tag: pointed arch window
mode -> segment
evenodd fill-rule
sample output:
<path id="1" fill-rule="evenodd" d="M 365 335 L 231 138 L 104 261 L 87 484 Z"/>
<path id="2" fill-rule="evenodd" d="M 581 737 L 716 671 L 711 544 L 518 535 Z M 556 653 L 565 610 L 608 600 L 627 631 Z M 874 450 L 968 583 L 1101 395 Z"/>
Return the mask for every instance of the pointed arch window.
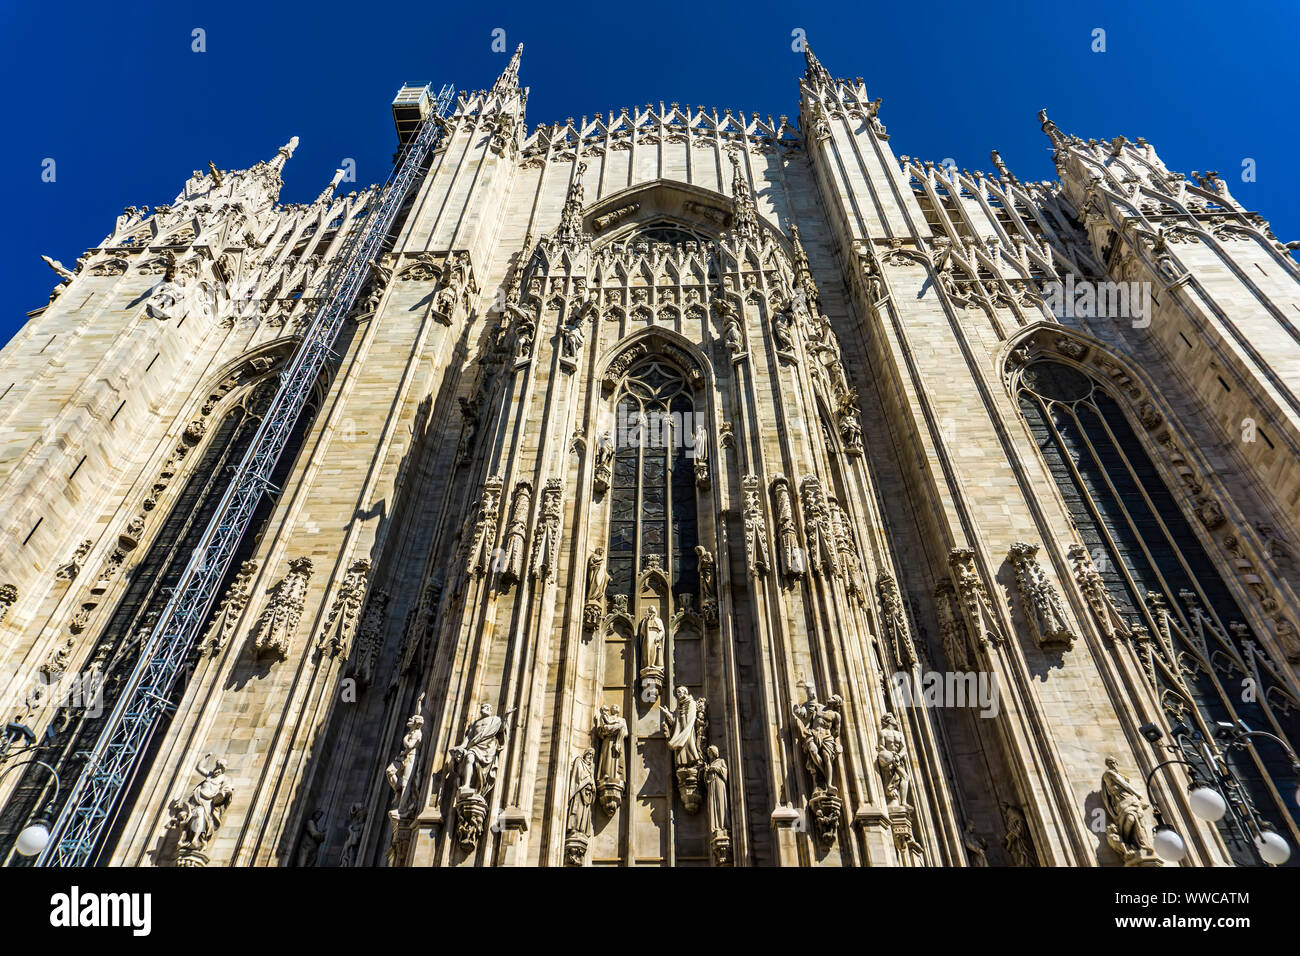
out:
<path id="1" fill-rule="evenodd" d="M 1181 721 L 1209 735 L 1215 721 L 1243 720 L 1253 729 L 1272 731 L 1296 744 L 1300 739 L 1300 708 L 1277 666 L 1253 653 L 1257 643 L 1234 596 L 1145 449 L 1119 402 L 1098 382 L 1075 366 L 1042 358 L 1026 366 L 1018 381 L 1017 400 L 1118 615 L 1136 630 L 1133 643 L 1171 724 Z M 1233 753 L 1229 758 L 1261 815 L 1297 836 L 1300 815 L 1289 797 L 1294 791 L 1293 772 L 1280 747 L 1261 741 L 1257 750 Z M 1255 862 L 1248 847 L 1234 845 L 1235 833 L 1223 823 L 1219 827 L 1234 857 L 1245 864 Z M 1253 694 L 1242 694 L 1243 680 L 1259 683 Z"/>
<path id="2" fill-rule="evenodd" d="M 609 595 L 633 595 L 637 572 L 657 563 L 668 575 L 673 595 L 694 594 L 698 587 L 696 546 L 698 542 L 697 512 L 691 447 L 695 414 L 694 398 L 682 374 L 673 366 L 651 359 L 634 368 L 625 379 L 615 409 L 615 453 L 611 486 L 610 521 L 608 544 Z"/>

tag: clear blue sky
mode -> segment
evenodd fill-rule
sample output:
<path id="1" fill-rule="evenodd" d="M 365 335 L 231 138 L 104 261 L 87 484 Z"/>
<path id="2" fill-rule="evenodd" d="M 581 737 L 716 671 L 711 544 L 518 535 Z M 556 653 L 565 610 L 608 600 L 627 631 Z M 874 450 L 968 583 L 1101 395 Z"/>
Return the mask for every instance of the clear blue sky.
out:
<path id="1" fill-rule="evenodd" d="M 301 137 L 301 147 L 287 168 L 284 201 L 312 200 L 344 157 L 354 157 L 360 184 L 384 180 L 396 142 L 388 105 L 403 82 L 453 82 L 459 89 L 489 86 L 508 58 L 491 50 L 493 29 L 504 28 L 508 49 L 525 42 L 521 80 L 532 88 L 527 112 L 530 126 L 651 101 L 677 101 L 794 117 L 803 56 L 792 50 L 792 31 L 801 28 L 832 75 L 864 77 L 871 96 L 884 96 L 882 115 L 896 152 L 986 170 L 993 147 L 1022 179 L 1053 178 L 1054 170 L 1035 113 L 1045 106 L 1059 127 L 1087 138 L 1146 137 L 1176 171 L 1219 169 L 1240 201 L 1269 218 L 1282 241 L 1300 239 L 1300 204 L 1295 183 L 1299 137 L 1295 79 L 1300 3 L 1104 2 L 884 3 L 849 0 L 839 4 L 614 3 L 497 3 L 300 3 L 44 3 L 4 1 L 0 9 L 0 73 L 5 91 L 0 176 L 9 201 L 0 257 L 0 343 L 9 339 L 58 281 L 38 257 L 46 253 L 68 265 L 103 238 L 124 206 L 170 202 L 193 169 L 239 168 L 268 157 L 293 134 Z M 206 53 L 191 52 L 193 29 L 206 30 Z M 1257 182 L 1241 182 L 1242 160 L 1257 163 Z M 1091 52 L 1095 28 L 1106 30 L 1106 53 Z M 41 182 L 44 159 L 56 160 L 56 182 Z"/>

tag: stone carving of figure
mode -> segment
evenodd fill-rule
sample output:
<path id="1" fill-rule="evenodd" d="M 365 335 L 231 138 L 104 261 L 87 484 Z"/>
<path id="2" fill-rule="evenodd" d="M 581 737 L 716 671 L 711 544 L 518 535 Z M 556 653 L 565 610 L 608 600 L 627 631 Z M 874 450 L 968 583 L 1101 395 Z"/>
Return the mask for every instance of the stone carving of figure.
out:
<path id="1" fill-rule="evenodd" d="M 710 482 L 708 465 L 709 451 L 708 432 L 704 425 L 700 425 L 694 432 L 691 453 L 693 457 L 694 474 L 697 486 L 704 488 L 709 487 Z"/>
<path id="2" fill-rule="evenodd" d="M 733 356 L 741 354 L 744 349 L 743 337 L 740 319 L 733 309 L 726 313 L 725 339 L 727 347 Z"/>
<path id="3" fill-rule="evenodd" d="M 968 862 L 971 867 L 988 867 L 986 852 L 988 843 L 977 835 L 974 822 L 970 821 L 967 826 L 963 839 L 968 855 Z"/>
<path id="4" fill-rule="evenodd" d="M 354 803 L 350 808 L 346 842 L 341 850 L 339 866 L 344 867 L 351 867 L 356 865 L 356 860 L 365 823 L 365 806 L 361 803 Z"/>
<path id="5" fill-rule="evenodd" d="M 649 668 L 663 669 L 663 653 L 665 634 L 663 622 L 652 604 L 647 610 L 646 615 L 641 624 L 641 647 L 643 667 Z"/>
<path id="6" fill-rule="evenodd" d="M 501 581 L 505 585 L 522 580 L 525 552 L 525 540 L 527 523 L 532 499 L 532 485 L 527 482 L 521 482 L 516 487 L 513 498 L 511 515 L 507 527 L 505 545 L 503 549 Z"/>
<path id="7" fill-rule="evenodd" d="M 304 831 L 299 844 L 296 862 L 296 867 L 315 867 L 318 861 L 320 848 L 324 840 L 326 833 L 324 826 L 321 821 L 324 816 L 324 809 L 317 808 L 304 825 Z"/>
<path id="8" fill-rule="evenodd" d="M 491 704 L 484 703 L 480 705 L 478 717 L 471 722 L 461 745 L 450 749 L 450 757 L 457 770 L 456 779 L 459 790 L 472 792 L 485 797 L 490 791 L 495 781 L 499 751 L 505 744 L 506 726 L 502 717 L 493 715 Z"/>
<path id="9" fill-rule="evenodd" d="M 596 439 L 595 462 L 593 481 L 594 487 L 597 492 L 602 492 L 608 489 L 612 471 L 612 466 L 615 453 L 615 444 L 610 431 L 605 431 Z"/>
<path id="10" fill-rule="evenodd" d="M 562 327 L 561 336 L 562 357 L 572 360 L 576 358 L 584 343 L 584 335 L 581 318 L 576 316 Z"/>
<path id="11" fill-rule="evenodd" d="M 677 704 L 675 712 L 665 708 L 662 715 L 666 730 L 669 734 L 668 745 L 673 754 L 676 766 L 681 767 L 698 765 L 703 760 L 697 730 L 697 720 L 701 702 L 692 697 L 685 686 L 677 686 L 675 693 Z"/>
<path id="12" fill-rule="evenodd" d="M 887 802 L 890 806 L 908 806 L 907 799 L 910 787 L 910 777 L 906 762 L 907 753 L 904 736 L 893 713 L 886 713 L 882 718 L 878 741 L 877 764 L 884 779 Z"/>
<path id="13" fill-rule="evenodd" d="M 584 625 L 592 629 L 598 625 L 605 606 L 605 593 L 608 583 L 608 573 L 605 568 L 605 549 L 598 546 L 589 558 L 587 563 L 586 586 L 586 597 L 584 607 Z"/>
<path id="14" fill-rule="evenodd" d="M 1148 806 L 1129 780 L 1118 769 L 1115 757 L 1107 757 L 1101 783 L 1103 802 L 1110 822 L 1106 830 L 1107 841 L 1127 865 L 1151 859 L 1154 855 L 1152 840 L 1145 813 Z"/>
<path id="15" fill-rule="evenodd" d="M 1030 846 L 1027 824 L 1022 811 L 1017 807 L 1007 804 L 1004 808 L 1004 817 L 1006 821 L 1006 833 L 1003 842 L 1015 865 L 1019 867 L 1031 867 L 1035 865 L 1034 855 Z"/>
<path id="16" fill-rule="evenodd" d="M 595 783 L 593 770 L 594 750 L 588 747 L 573 763 L 571 770 L 566 828 L 565 854 L 568 865 L 580 866 L 584 860 L 592 827 L 592 806 L 595 795 Z"/>
<path id="17" fill-rule="evenodd" d="M 302 614 L 309 580 L 312 570 L 311 558 L 301 557 L 291 560 L 288 574 L 272 589 L 271 599 L 259 623 L 254 642 L 257 652 L 284 659 L 295 633 Z"/>
<path id="18" fill-rule="evenodd" d="M 727 782 L 728 772 L 726 763 L 716 746 L 711 745 L 707 748 L 706 785 L 708 797 L 710 830 L 715 840 L 719 835 L 726 836 L 728 829 L 728 805 Z"/>
<path id="19" fill-rule="evenodd" d="M 399 755 L 386 769 L 387 781 L 394 794 L 395 806 L 400 810 L 410 781 L 419 746 L 422 740 L 424 719 L 420 712 L 423 706 L 423 694 L 416 705 L 415 711 L 406 724 L 406 732 L 402 739 L 402 746 Z"/>
<path id="20" fill-rule="evenodd" d="M 776 507 L 776 521 L 780 544 L 779 553 L 783 573 L 789 576 L 800 576 L 804 573 L 805 567 L 803 550 L 799 546 L 799 541 L 793 515 L 793 510 L 788 482 L 783 478 L 778 478 L 773 485 Z"/>
<path id="21" fill-rule="evenodd" d="M 716 623 L 718 616 L 718 599 L 716 569 L 716 561 L 713 555 L 702 546 L 697 544 L 696 548 L 701 605 L 701 609 L 706 623 Z"/>
<path id="22" fill-rule="evenodd" d="M 783 311 L 778 311 L 773 318 L 773 334 L 777 344 L 777 349 L 780 354 L 793 358 L 795 354 L 795 343 L 792 333 L 789 315 Z"/>
<path id="23" fill-rule="evenodd" d="M 805 764 L 816 791 L 821 790 L 834 791 L 836 787 L 837 764 L 842 748 L 839 740 L 842 718 L 841 712 L 842 700 L 838 695 L 834 695 L 823 705 L 811 693 L 807 701 L 792 708 L 796 729 L 805 758 Z"/>
<path id="24" fill-rule="evenodd" d="M 596 772 L 596 778 L 600 790 L 602 807 L 610 816 L 618 809 L 625 786 L 624 750 L 628 729 L 627 722 L 621 715 L 619 705 L 601 705 L 596 718 L 594 731 L 600 742 L 599 756 Z"/>
<path id="25" fill-rule="evenodd" d="M 709 812 L 710 844 L 714 861 L 718 865 L 729 865 L 732 861 L 728 819 L 727 765 L 716 746 L 708 746 L 706 754 L 705 773 Z"/>
<path id="26" fill-rule="evenodd" d="M 178 843 L 182 864 L 201 865 L 206 862 L 203 852 L 214 836 L 233 797 L 233 791 L 225 778 L 226 760 L 218 759 L 210 763 L 213 756 L 210 752 L 196 767 L 196 771 L 202 778 L 185 802 L 172 801 L 172 818 L 168 825 L 168 829 L 179 827 L 181 831 Z"/>

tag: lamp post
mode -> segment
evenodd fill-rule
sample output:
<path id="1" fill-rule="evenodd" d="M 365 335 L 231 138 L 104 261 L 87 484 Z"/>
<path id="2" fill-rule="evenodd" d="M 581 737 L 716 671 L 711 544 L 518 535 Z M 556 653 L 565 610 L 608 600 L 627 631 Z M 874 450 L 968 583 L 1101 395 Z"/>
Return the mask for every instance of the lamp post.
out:
<path id="1" fill-rule="evenodd" d="M 33 856 L 43 851 L 50 841 L 50 821 L 42 816 L 37 818 L 19 833 L 15 843 L 15 851 L 22 856 Z M 42 761 L 33 758 L 12 764 L 0 772 L 0 781 L 14 769 L 31 764 L 37 765 L 48 771 L 54 783 L 54 794 L 51 802 L 57 802 L 60 784 L 58 776 L 53 767 Z"/>
<path id="2" fill-rule="evenodd" d="M 1146 791 L 1156 821 L 1153 842 L 1157 855 L 1169 862 L 1180 862 L 1186 854 L 1186 846 L 1181 836 L 1164 820 L 1158 802 L 1151 793 L 1151 782 L 1156 772 L 1174 764 L 1186 765 L 1190 779 L 1188 798 L 1192 814 L 1212 824 L 1224 819 L 1241 840 L 1252 848 L 1255 858 L 1264 865 L 1278 866 L 1288 862 L 1292 848 L 1270 823 L 1258 814 L 1246 791 L 1227 760 L 1227 753 L 1253 745 L 1253 738 L 1264 737 L 1276 742 L 1287 753 L 1300 785 L 1300 759 L 1285 740 L 1269 732 L 1251 730 L 1242 722 L 1217 722 L 1213 736 L 1224 748 L 1221 756 L 1202 733 L 1180 722 L 1170 730 L 1171 742 L 1162 746 L 1175 757 L 1157 763 L 1146 776 Z M 1155 747 L 1159 746 L 1165 734 L 1155 723 L 1149 723 L 1139 728 L 1142 735 Z M 1300 804 L 1299 786 L 1295 795 Z"/>

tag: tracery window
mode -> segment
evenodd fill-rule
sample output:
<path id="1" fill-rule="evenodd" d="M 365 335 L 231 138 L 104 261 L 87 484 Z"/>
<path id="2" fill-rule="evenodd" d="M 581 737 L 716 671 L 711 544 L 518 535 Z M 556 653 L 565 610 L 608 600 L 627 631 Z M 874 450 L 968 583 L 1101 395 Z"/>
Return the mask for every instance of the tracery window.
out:
<path id="1" fill-rule="evenodd" d="M 608 562 L 609 575 L 608 594 L 634 595 L 636 573 L 657 560 L 669 577 L 671 592 L 676 596 L 697 592 L 697 560 L 695 550 L 698 540 L 692 449 L 695 411 L 693 398 L 682 375 L 674 367 L 652 360 L 641 364 L 628 375 L 617 403 L 613 436 L 615 447 L 611 492 Z"/>
<path id="2" fill-rule="evenodd" d="M 1139 653 L 1171 725 L 1181 721 L 1210 737 L 1216 721 L 1242 720 L 1253 729 L 1273 732 L 1295 743 L 1300 740 L 1300 709 L 1281 675 L 1268 661 L 1259 661 L 1247 645 L 1257 644 L 1233 595 L 1146 452 L 1118 402 L 1102 386 L 1080 370 L 1057 361 L 1037 360 L 1025 368 L 1019 381 L 1018 402 L 1119 616 L 1146 629 Z M 1284 830 L 1290 821 L 1292 843 L 1300 816 L 1290 797 L 1294 790 L 1293 771 L 1279 746 L 1260 739 L 1257 752 L 1233 753 L 1231 760 L 1259 814 Z M 1254 862 L 1248 846 L 1234 845 L 1234 832 L 1221 822 L 1220 831 L 1239 862 Z"/>

